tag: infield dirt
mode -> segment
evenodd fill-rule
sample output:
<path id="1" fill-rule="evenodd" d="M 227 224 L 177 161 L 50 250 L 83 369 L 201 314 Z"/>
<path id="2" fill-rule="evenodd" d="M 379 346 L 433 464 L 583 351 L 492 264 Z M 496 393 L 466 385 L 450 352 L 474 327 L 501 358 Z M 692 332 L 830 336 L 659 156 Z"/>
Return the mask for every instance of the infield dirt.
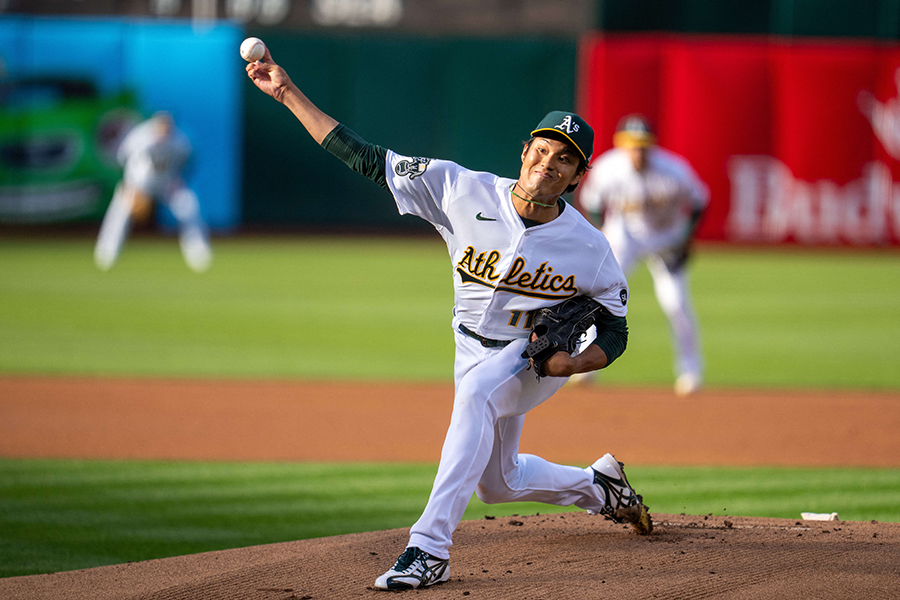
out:
<path id="1" fill-rule="evenodd" d="M 897 598 L 900 581 L 900 523 L 814 521 L 654 514 L 655 531 L 648 537 L 637 536 L 626 527 L 579 513 L 555 514 L 543 515 L 462 522 L 455 537 L 450 582 L 406 595 L 434 598 L 542 599 L 637 598 Z M 448 385 L 281 382 L 225 382 L 4 377 L 0 379 L 0 457 L 42 457 L 252 460 L 436 461 L 450 414 L 452 390 Z M 900 462 L 900 394 L 872 392 L 764 392 L 756 390 L 706 390 L 693 398 L 676 398 L 669 389 L 623 389 L 567 387 L 527 417 L 521 449 L 555 461 L 581 465 L 608 451 L 630 464 L 677 465 L 864 466 L 897 468 Z M 406 543 L 406 529 L 277 544 L 44 575 L 0 579 L 0 597 L 7 599 L 304 599 L 385 597 L 371 588 L 374 578 L 389 567 Z M 395 436 L 393 417 L 399 410 L 417 426 Z"/>

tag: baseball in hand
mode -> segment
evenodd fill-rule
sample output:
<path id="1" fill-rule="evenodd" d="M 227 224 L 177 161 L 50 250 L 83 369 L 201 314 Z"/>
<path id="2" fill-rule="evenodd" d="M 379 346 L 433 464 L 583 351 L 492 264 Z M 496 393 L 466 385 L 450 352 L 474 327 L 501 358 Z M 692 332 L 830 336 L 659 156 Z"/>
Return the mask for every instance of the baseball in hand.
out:
<path id="1" fill-rule="evenodd" d="M 251 37 L 243 41 L 240 47 L 240 54 L 243 59 L 249 62 L 253 62 L 262 59 L 265 53 L 265 45 L 259 38 Z"/>

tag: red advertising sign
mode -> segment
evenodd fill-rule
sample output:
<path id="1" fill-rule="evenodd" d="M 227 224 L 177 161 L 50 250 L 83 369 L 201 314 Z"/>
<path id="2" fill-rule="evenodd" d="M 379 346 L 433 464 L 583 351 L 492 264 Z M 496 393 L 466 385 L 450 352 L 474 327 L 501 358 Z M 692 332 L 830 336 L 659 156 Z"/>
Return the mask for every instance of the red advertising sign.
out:
<path id="1" fill-rule="evenodd" d="M 611 147 L 615 123 L 626 113 L 641 112 L 656 124 L 659 144 L 686 157 L 711 189 L 712 200 L 699 234 L 701 239 L 747 242 L 866 246 L 900 244 L 900 45 L 871 42 L 750 37 L 597 34 L 581 40 L 578 109 L 597 131 L 595 155 Z"/>

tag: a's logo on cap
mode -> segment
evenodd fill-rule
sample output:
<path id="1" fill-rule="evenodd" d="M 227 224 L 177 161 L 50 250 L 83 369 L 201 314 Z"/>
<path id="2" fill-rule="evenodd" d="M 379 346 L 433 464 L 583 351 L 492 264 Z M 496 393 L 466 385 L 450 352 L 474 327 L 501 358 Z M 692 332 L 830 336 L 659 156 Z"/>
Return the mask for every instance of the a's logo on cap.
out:
<path id="1" fill-rule="evenodd" d="M 590 160 L 593 147 L 594 133 L 590 126 L 575 113 L 563 111 L 552 111 L 546 115 L 531 133 L 533 137 L 540 132 L 549 132 L 556 131 L 571 143 L 586 162 Z"/>
<path id="2" fill-rule="evenodd" d="M 566 115 L 561 124 L 554 127 L 570 134 L 579 131 L 579 125 L 572 122 L 572 115 Z"/>

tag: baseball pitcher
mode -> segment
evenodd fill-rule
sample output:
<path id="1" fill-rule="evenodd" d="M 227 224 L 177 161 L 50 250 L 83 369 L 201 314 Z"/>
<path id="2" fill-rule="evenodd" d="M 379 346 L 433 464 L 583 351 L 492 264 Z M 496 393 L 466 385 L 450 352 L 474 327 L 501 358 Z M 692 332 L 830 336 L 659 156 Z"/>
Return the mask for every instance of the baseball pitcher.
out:
<path id="1" fill-rule="evenodd" d="M 655 135 L 645 117 L 638 115 L 629 115 L 620 120 L 614 138 L 614 148 L 599 156 L 580 191 L 579 200 L 582 206 L 600 224 L 624 273 L 628 274 L 638 261 L 644 261 L 653 279 L 656 298 L 670 324 L 675 352 L 676 394 L 687 395 L 700 390 L 703 378 L 703 366 L 696 318 L 691 304 L 686 266 L 694 233 L 709 201 L 709 190 L 684 158 L 657 145 Z M 579 376 L 578 380 L 585 382 L 590 376 Z"/>
<path id="2" fill-rule="evenodd" d="M 474 491 L 485 502 L 535 501 L 564 506 L 573 505 L 632 525 L 640 533 L 649 533 L 652 525 L 645 506 L 626 479 L 621 463 L 608 453 L 586 468 L 560 465 L 517 451 L 525 414 L 552 396 L 572 374 L 606 367 L 624 351 L 627 338 L 626 314 L 627 282 L 603 235 L 560 197 L 581 182 L 591 156 L 594 132 L 577 114 L 559 111 L 549 113 L 531 132 L 532 138 L 523 146 L 519 179 L 509 179 L 483 172 L 474 172 L 448 160 L 407 156 L 369 143 L 313 105 L 266 52 L 263 59 L 247 65 L 248 76 L 260 89 L 288 107 L 322 147 L 390 192 L 401 214 L 413 214 L 431 223 L 446 243 L 454 272 L 455 400 L 433 488 L 422 516 L 411 528 L 408 546 L 393 566 L 375 580 L 376 589 L 397 590 L 431 586 L 448 580 L 451 538 Z M 545 361 L 536 351 L 531 359 L 526 347 L 540 336 L 531 331 L 534 312 L 583 295 L 604 308 L 591 313 L 599 333 L 594 343 L 581 352 L 554 351 Z"/>

